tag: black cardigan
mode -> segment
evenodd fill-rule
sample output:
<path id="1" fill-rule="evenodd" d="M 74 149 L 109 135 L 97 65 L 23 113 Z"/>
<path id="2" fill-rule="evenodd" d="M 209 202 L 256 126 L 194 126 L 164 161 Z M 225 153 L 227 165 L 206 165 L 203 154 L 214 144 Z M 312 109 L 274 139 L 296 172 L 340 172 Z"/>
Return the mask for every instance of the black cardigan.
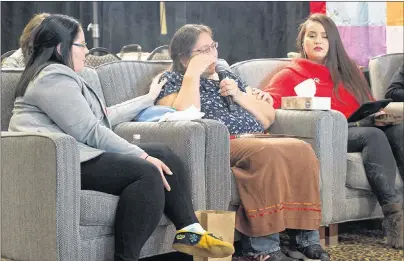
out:
<path id="1" fill-rule="evenodd" d="M 390 84 L 387 90 L 385 97 L 393 99 L 394 102 L 404 102 L 404 63 L 403 63 L 393 76 Z"/>

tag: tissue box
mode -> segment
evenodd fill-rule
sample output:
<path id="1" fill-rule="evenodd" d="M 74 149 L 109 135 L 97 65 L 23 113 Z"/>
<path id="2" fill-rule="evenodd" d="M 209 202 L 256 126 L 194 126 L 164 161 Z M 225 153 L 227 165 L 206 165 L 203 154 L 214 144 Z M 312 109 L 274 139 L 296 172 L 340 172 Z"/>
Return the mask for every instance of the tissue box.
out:
<path id="1" fill-rule="evenodd" d="M 300 97 L 295 96 L 291 97 L 282 97 L 281 102 L 281 109 L 292 110 L 330 110 L 331 108 L 331 98 L 329 97 Z"/>

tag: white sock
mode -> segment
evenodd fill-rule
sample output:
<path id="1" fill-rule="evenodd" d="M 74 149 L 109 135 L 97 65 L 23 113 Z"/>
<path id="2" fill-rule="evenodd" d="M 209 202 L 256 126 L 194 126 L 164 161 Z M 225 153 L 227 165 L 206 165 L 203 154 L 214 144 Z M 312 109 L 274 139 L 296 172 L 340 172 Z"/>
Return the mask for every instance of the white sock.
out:
<path id="1" fill-rule="evenodd" d="M 189 231 L 187 232 L 192 232 L 201 233 L 202 234 L 206 232 L 203 228 L 199 223 L 194 223 L 192 224 L 187 226 L 181 229 L 182 230 Z"/>

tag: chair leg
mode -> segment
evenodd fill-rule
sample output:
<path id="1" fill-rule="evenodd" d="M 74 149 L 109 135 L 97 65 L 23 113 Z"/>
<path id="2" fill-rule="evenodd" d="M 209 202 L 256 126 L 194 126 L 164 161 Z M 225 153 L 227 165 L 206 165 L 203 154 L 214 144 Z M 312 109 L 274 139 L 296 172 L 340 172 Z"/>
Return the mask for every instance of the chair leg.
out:
<path id="1" fill-rule="evenodd" d="M 327 247 L 326 246 L 326 243 L 325 238 L 326 228 L 325 226 L 321 226 L 319 229 L 320 239 L 320 243 L 323 248 Z"/>
<path id="2" fill-rule="evenodd" d="M 328 242 L 327 242 L 329 246 L 339 245 L 338 244 L 338 224 L 330 224 L 328 228 Z"/>

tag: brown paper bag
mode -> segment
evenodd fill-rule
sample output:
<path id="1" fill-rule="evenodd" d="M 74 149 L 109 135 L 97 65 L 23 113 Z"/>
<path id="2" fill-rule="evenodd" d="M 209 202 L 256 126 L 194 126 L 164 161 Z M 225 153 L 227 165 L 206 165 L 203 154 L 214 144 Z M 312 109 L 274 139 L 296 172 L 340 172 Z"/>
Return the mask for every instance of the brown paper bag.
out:
<path id="1" fill-rule="evenodd" d="M 227 242 L 233 244 L 234 240 L 235 226 L 235 211 L 205 210 L 203 211 L 196 211 L 195 213 L 199 221 L 203 228 L 217 237 L 222 239 Z M 194 261 L 232 261 L 232 256 L 223 258 L 213 258 L 193 257 Z"/>

